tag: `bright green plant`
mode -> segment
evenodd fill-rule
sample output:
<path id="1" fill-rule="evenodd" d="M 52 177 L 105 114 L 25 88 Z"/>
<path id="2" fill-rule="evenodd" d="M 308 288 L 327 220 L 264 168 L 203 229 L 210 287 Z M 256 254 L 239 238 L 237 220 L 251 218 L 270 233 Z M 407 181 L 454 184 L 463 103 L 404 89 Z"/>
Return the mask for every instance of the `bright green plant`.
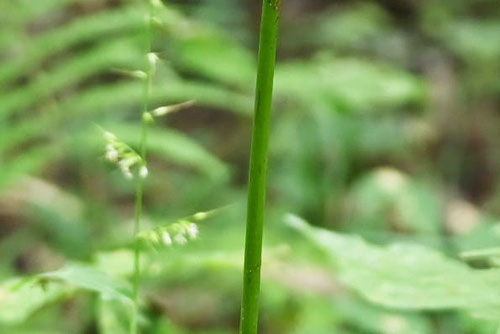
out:
<path id="1" fill-rule="evenodd" d="M 242 302 L 241 313 L 240 333 L 245 334 L 257 333 L 260 286 L 260 277 L 265 200 L 266 188 L 266 175 L 268 155 L 268 145 L 270 128 L 273 84 L 278 32 L 280 0 L 265 0 L 263 1 L 256 89 L 255 108 L 250 163 L 247 214 L 247 221 Z"/>
<path id="2" fill-rule="evenodd" d="M 394 309 L 409 310 L 434 310 L 455 308 L 465 310 L 475 317 L 486 319 L 498 319 L 499 302 L 496 297 L 499 278 L 499 270 L 495 268 L 479 270 L 471 268 L 464 263 L 448 257 L 430 248 L 410 243 L 394 243 L 383 247 L 369 243 L 360 237 L 338 233 L 311 226 L 298 216 L 288 215 L 285 218 L 286 223 L 306 237 L 321 250 L 324 251 L 334 268 L 339 280 L 373 303 Z M 498 249 L 483 249 L 464 253 L 464 257 L 490 259 L 498 255 Z"/>
<path id="3" fill-rule="evenodd" d="M 152 23 L 154 6 L 152 0 L 149 0 L 149 7 L 148 28 L 147 35 L 147 55 L 148 61 L 147 66 L 146 77 L 143 84 L 143 105 L 141 121 L 140 154 L 143 160 L 146 161 L 146 156 L 147 140 L 149 124 L 152 120 L 152 116 L 149 112 L 149 102 L 151 91 L 153 77 L 158 59 L 156 54 L 152 53 L 152 48 L 153 28 Z M 143 177 L 138 177 L 136 183 L 136 194 L 134 228 L 134 263 L 133 286 L 133 293 L 134 307 L 132 315 L 130 331 L 131 334 L 137 333 L 138 304 L 140 273 L 140 244 L 137 238 L 141 228 L 141 224 L 143 201 L 144 186 Z"/>
<path id="4" fill-rule="evenodd" d="M 139 144 L 139 153 L 137 153 L 125 144 L 121 142 L 111 133 L 106 133 L 106 137 L 108 141 L 106 156 L 111 161 L 118 160 L 118 164 L 124 175 L 131 180 L 134 176 L 130 169 L 133 165 L 138 165 L 135 181 L 135 209 L 134 228 L 133 232 L 134 238 L 134 250 L 132 291 L 133 309 L 130 324 L 130 334 L 138 333 L 139 295 L 141 258 L 141 240 L 139 236 L 141 232 L 141 223 L 143 211 L 144 181 L 148 174 L 148 170 L 146 166 L 146 159 L 148 143 L 148 135 L 150 126 L 154 120 L 154 116 L 159 117 L 178 110 L 190 105 L 191 102 L 182 103 L 177 105 L 167 106 L 160 107 L 150 111 L 150 102 L 152 90 L 153 79 L 159 59 L 156 53 L 153 52 L 153 23 L 156 7 L 161 6 L 161 2 L 154 0 L 149 0 L 149 11 L 146 36 L 147 36 L 146 47 L 147 66 L 145 72 L 137 71 L 131 73 L 135 76 L 143 80 L 142 112 L 141 113 L 141 132 Z M 187 241 L 186 237 L 195 238 L 197 234 L 197 226 L 193 223 L 186 223 L 184 224 L 178 224 L 176 231 L 177 243 L 182 244 Z M 164 243 L 168 245 L 172 243 L 168 233 L 163 233 Z"/>

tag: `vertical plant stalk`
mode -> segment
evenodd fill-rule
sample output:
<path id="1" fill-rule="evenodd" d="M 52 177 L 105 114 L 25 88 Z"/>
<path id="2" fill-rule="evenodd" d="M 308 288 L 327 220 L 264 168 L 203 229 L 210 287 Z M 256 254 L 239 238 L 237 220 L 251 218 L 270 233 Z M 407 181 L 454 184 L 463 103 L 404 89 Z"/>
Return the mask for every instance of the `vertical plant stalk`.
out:
<path id="1" fill-rule="evenodd" d="M 154 6 L 152 0 L 148 0 L 149 6 L 149 11 L 147 27 L 147 44 L 146 48 L 147 52 L 147 62 L 146 77 L 143 82 L 143 103 L 141 115 L 141 132 L 139 153 L 142 158 L 143 163 L 146 164 L 147 145 L 147 141 L 149 125 L 153 119 L 149 111 L 149 101 L 151 93 L 152 81 L 155 68 L 156 57 L 152 52 L 153 27 L 152 24 Z M 140 239 L 138 238 L 141 228 L 142 211 L 143 207 L 144 179 L 141 175 L 137 175 L 136 180 L 135 207 L 134 232 L 134 250 L 133 285 L 133 303 L 134 301 L 130 330 L 130 334 L 137 334 L 138 330 L 138 321 L 139 307 L 138 303 L 140 279 Z"/>
<path id="2" fill-rule="evenodd" d="M 257 81 L 250 162 L 249 177 L 246 232 L 242 305 L 241 309 L 240 334 L 256 334 L 258 329 L 258 321 L 262 243 L 265 205 L 267 164 L 268 156 L 268 146 L 270 127 L 273 84 L 278 34 L 280 0 L 263 0 L 259 47 Z"/>

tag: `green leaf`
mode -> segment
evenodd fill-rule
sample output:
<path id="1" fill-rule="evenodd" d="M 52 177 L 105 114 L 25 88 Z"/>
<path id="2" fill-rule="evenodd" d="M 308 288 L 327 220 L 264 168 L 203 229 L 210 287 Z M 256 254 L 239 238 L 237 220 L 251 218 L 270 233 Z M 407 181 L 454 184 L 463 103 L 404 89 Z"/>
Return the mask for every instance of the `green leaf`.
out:
<path id="1" fill-rule="evenodd" d="M 379 333 L 416 334 L 432 333 L 430 322 L 425 316 L 416 312 L 409 312 L 393 311 L 377 307 L 376 305 L 371 305 L 357 298 L 350 296 L 347 298 L 336 298 L 334 307 L 338 309 L 338 312 L 360 330 L 364 330 L 370 333 Z"/>
<path id="2" fill-rule="evenodd" d="M 247 50 L 240 47 L 234 42 L 227 38 L 213 34 L 213 35 L 200 36 L 184 41 L 179 45 L 178 58 L 180 66 L 201 74 L 205 75 L 209 78 L 217 80 L 223 83 L 233 84 L 242 87 L 248 87 L 254 78 L 255 66 L 252 55 Z"/>
<path id="3" fill-rule="evenodd" d="M 38 64 L 39 64 L 48 57 L 80 43 L 89 42 L 105 38 L 109 39 L 111 34 L 119 32 L 122 34 L 138 31 L 143 27 L 143 19 L 140 13 L 140 9 L 130 6 L 123 9 L 104 11 L 96 14 L 79 17 L 65 25 L 57 27 L 31 39 L 29 44 L 21 55 L 5 64 L 0 64 L 0 84 L 10 81 L 35 70 Z M 32 2 L 24 8 L 29 9 L 34 6 Z"/>
<path id="4" fill-rule="evenodd" d="M 359 237 L 345 235 L 309 226 L 306 222 L 295 216 L 289 215 L 286 219 L 288 224 L 306 236 L 329 256 L 340 280 L 370 301 L 387 307 L 410 310 L 464 309 L 478 316 L 485 317 L 500 317 L 500 271 L 495 269 L 487 270 L 473 270 L 463 263 L 446 257 L 438 252 L 418 245 L 401 243 L 383 247 L 369 244 Z"/>
<path id="5" fill-rule="evenodd" d="M 0 323 L 7 324 L 18 324 L 23 322 L 35 312 L 50 303 L 72 295 L 76 290 L 81 289 L 99 293 L 103 299 L 129 303 L 131 302 L 131 293 L 129 288 L 123 283 L 115 279 L 101 271 L 90 266 L 78 264 L 72 264 L 56 271 L 41 274 L 31 278 L 18 278 L 10 279 L 0 284 Z"/>
<path id="6" fill-rule="evenodd" d="M 99 293 L 101 297 L 107 300 L 120 300 L 126 302 L 131 302 L 131 298 L 132 294 L 130 289 L 127 285 L 120 281 L 91 266 L 78 264 L 72 264 L 55 271 L 41 274 L 37 276 L 43 283 L 44 280 L 55 281 L 59 281 L 77 288 Z"/>
<path id="7" fill-rule="evenodd" d="M 128 329 L 129 323 L 128 318 L 130 315 L 128 311 L 123 304 L 115 301 L 101 300 L 100 299 L 98 307 L 98 319 L 99 333 L 104 334 L 128 334 Z"/>
<path id="8" fill-rule="evenodd" d="M 32 313 L 38 310 L 47 304 L 53 302 L 62 298 L 65 294 L 69 292 L 68 288 L 60 285 L 52 284 L 48 284 L 43 286 L 36 284 L 36 280 L 23 278 L 13 278 L 0 283 L 0 324 L 16 324 L 24 322 Z"/>
<path id="9" fill-rule="evenodd" d="M 58 92 L 64 89 L 77 84 L 84 80 L 107 71 L 111 68 L 137 68 L 141 63 L 140 55 L 131 42 L 126 39 L 101 44 L 80 55 L 74 57 L 62 63 L 58 63 L 45 74 L 39 76 L 33 81 L 29 85 L 0 94 L 0 98 L 2 101 L 0 108 L 0 116 L 4 119 L 9 115 L 34 105 L 39 101 L 49 98 Z"/>
<path id="10" fill-rule="evenodd" d="M 205 77 L 212 80 L 242 88 L 249 88 L 255 77 L 256 64 L 252 53 L 247 49 L 238 44 L 232 35 L 218 29 L 213 25 L 185 19 L 173 10 L 169 10 L 161 13 L 158 16 L 166 27 L 169 33 L 168 38 L 175 41 L 174 47 L 170 47 L 174 62 L 184 69 Z"/>
<path id="11" fill-rule="evenodd" d="M 301 62 L 288 62 L 277 67 L 276 74 L 276 92 L 285 96 L 290 96 L 302 102 L 309 108 L 323 108 L 348 112 L 383 111 L 414 103 L 421 103 L 425 97 L 422 80 L 409 73 L 395 69 L 387 65 L 376 64 L 356 59 L 326 58 L 317 61 Z"/>

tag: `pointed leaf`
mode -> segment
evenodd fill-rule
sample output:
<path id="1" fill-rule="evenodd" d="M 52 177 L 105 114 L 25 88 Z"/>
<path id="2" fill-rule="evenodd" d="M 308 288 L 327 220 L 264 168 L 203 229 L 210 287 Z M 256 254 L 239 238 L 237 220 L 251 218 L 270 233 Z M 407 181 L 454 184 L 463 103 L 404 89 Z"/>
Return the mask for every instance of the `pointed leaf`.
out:
<path id="1" fill-rule="evenodd" d="M 500 316 L 500 270 L 474 270 L 463 263 L 446 257 L 439 252 L 418 245 L 406 244 L 395 244 L 384 247 L 369 244 L 359 237 L 344 235 L 310 226 L 298 217 L 290 215 L 286 218 L 288 223 L 306 236 L 314 243 L 326 252 L 334 264 L 340 280 L 372 302 L 389 307 L 401 309 L 445 309 L 454 308 L 465 309 L 479 316 L 490 317 Z"/>
<path id="2" fill-rule="evenodd" d="M 56 271 L 45 273 L 37 276 L 41 279 L 60 281 L 78 288 L 97 292 L 105 299 L 115 299 L 130 302 L 132 294 L 129 288 L 122 282 L 91 266 L 76 264 L 72 264 Z"/>

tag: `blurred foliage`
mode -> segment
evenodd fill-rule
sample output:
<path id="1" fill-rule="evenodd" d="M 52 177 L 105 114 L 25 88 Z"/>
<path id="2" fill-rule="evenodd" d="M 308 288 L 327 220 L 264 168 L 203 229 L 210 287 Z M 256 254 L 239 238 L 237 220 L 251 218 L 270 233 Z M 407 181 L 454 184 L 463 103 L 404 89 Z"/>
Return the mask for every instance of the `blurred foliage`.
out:
<path id="1" fill-rule="evenodd" d="M 264 253 L 261 322 L 261 333 L 488 334 L 498 329 L 498 265 L 500 234 L 499 150 L 500 62 L 500 4 L 494 0 L 364 1 L 284 0 L 279 57 L 276 73 L 269 183 L 269 200 Z M 110 130 L 135 149 L 138 145 L 141 98 L 140 72 L 145 66 L 146 0 L 12 0 L 0 2 L 0 290 L 0 334 L 126 333 L 130 314 L 131 243 L 134 185 L 123 178 L 119 170 L 104 161 L 104 142 L 96 124 Z M 149 139 L 149 174 L 146 183 L 144 231 L 157 231 L 195 213 L 231 205 L 199 224 L 200 239 L 187 245 L 144 249 L 140 326 L 145 334 L 237 334 L 239 312 L 247 168 L 255 71 L 259 2 L 247 0 L 170 0 L 155 15 L 153 48 L 161 60 L 152 90 L 152 108 L 195 99 L 195 105 L 158 121 Z"/>

